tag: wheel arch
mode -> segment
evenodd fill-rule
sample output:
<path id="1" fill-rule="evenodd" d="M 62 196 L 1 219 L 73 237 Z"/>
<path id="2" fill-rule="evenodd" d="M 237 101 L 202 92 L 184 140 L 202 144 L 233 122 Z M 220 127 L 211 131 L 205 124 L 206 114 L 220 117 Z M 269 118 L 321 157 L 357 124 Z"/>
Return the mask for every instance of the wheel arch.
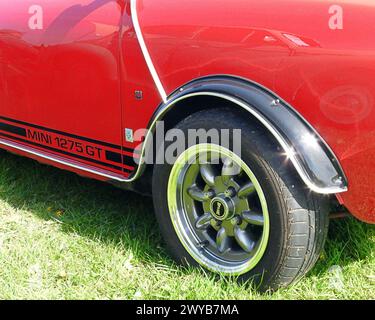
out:
<path id="1" fill-rule="evenodd" d="M 309 123 L 293 108 L 279 97 L 269 90 L 257 84 L 241 78 L 218 75 L 198 79 L 190 82 L 178 89 L 169 96 L 167 102 L 161 104 L 154 114 L 148 128 L 152 134 L 158 120 L 164 122 L 167 130 L 189 115 L 201 110 L 217 107 L 218 103 L 235 107 L 236 111 L 246 115 L 249 120 L 255 120 L 263 126 L 277 141 L 282 148 L 303 181 L 312 191 L 323 194 L 334 194 L 347 191 L 348 183 L 344 172 L 334 153 L 323 139 Z M 148 148 L 146 140 L 144 149 Z"/>

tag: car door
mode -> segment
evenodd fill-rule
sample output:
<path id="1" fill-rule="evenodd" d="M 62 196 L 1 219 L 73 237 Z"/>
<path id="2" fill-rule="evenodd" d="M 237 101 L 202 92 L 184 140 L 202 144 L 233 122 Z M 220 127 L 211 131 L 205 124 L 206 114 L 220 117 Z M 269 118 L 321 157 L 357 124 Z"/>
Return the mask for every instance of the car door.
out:
<path id="1" fill-rule="evenodd" d="M 0 137 L 13 141 L 82 163 L 121 174 L 128 170 L 122 163 L 121 151 L 122 146 L 121 106 L 119 76 L 119 40 L 123 0 L 0 0 Z"/>

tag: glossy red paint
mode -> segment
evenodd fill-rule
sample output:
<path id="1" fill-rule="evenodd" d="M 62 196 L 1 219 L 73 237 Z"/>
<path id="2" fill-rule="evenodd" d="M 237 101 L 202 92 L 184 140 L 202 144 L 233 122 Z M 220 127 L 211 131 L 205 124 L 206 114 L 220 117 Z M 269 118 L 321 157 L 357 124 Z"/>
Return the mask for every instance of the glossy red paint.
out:
<path id="1" fill-rule="evenodd" d="M 317 130 L 332 148 L 342 164 L 349 181 L 349 192 L 341 195 L 344 203 L 359 219 L 375 223 L 375 189 L 372 185 L 375 175 L 373 168 L 375 161 L 375 116 L 374 112 L 375 90 L 375 43 L 370 40 L 375 30 L 373 23 L 375 12 L 374 1 L 335 1 L 344 8 L 344 30 L 331 30 L 328 25 L 331 15 L 329 11 L 330 3 L 312 0 L 306 1 L 283 0 L 273 1 L 218 1 L 172 1 L 164 0 L 160 1 L 144 0 L 139 14 L 146 41 L 163 84 L 169 93 L 190 80 L 204 75 L 219 74 L 237 75 L 257 82 L 274 91 L 298 110 Z"/>
<path id="2" fill-rule="evenodd" d="M 344 9 L 344 29 L 333 30 L 328 26 L 333 13 L 328 10 L 333 3 L 316 0 L 230 0 L 178 0 L 137 0 L 137 7 L 140 26 L 155 69 L 167 94 L 194 79 L 209 75 L 224 74 L 238 76 L 259 83 L 280 96 L 297 110 L 320 134 L 333 150 L 343 167 L 349 182 L 349 191 L 340 195 L 340 200 L 355 216 L 364 221 L 375 223 L 375 189 L 372 182 L 375 178 L 373 167 L 375 160 L 375 43 L 371 41 L 374 31 L 375 3 L 371 0 L 338 0 L 334 2 Z M 151 75 L 136 35 L 131 15 L 130 0 L 21 0 L 14 2 L 0 0 L 0 116 L 75 135 L 78 143 L 86 143 L 89 138 L 112 146 L 90 142 L 90 147 L 101 146 L 104 152 L 125 153 L 137 145 L 125 141 L 123 133 L 125 128 L 146 128 L 156 109 L 162 100 Z M 77 161 L 126 178 L 134 167 L 129 162 L 126 167 L 110 168 L 108 158 L 86 156 L 86 160 L 64 155 L 66 161 Z M 36 4 L 43 8 L 43 30 L 32 30 L 27 26 L 30 18 L 29 7 Z M 137 100 L 134 96 L 134 90 L 143 90 L 144 100 Z M 106 164 L 93 164 L 92 159 Z M 33 146 L 44 151 L 44 146 Z M 52 155 L 60 153 L 50 150 Z"/>
<path id="3" fill-rule="evenodd" d="M 36 1 L 15 1 L 10 5 L 8 1 L 0 1 L 0 42 L 1 52 L 0 57 L 2 73 L 0 82 L 1 116 L 34 124 L 85 137 L 100 137 L 99 140 L 118 145 L 122 144 L 122 133 L 118 58 L 119 54 L 119 34 L 121 15 L 121 8 L 118 3 L 111 1 L 77 1 L 73 0 L 55 1 L 42 0 L 37 2 L 43 13 L 43 30 L 30 29 L 29 20 L 32 16 L 28 11 Z"/>

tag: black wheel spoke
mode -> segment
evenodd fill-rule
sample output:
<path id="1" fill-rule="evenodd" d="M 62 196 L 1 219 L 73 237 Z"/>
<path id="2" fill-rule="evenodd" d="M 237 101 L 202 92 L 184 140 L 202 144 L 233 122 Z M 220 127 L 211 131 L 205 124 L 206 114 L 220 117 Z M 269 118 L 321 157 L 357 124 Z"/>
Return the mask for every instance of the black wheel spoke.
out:
<path id="1" fill-rule="evenodd" d="M 254 185 L 250 180 L 248 183 L 247 183 L 239 189 L 238 193 L 238 197 L 241 198 L 245 198 L 252 194 L 256 192 L 256 189 Z"/>
<path id="2" fill-rule="evenodd" d="M 249 253 L 254 249 L 256 242 L 253 238 L 251 234 L 247 231 L 242 229 L 238 226 L 235 226 L 234 231 L 235 238 L 237 242 L 243 250 Z"/>
<path id="3" fill-rule="evenodd" d="M 226 183 L 234 176 L 238 175 L 241 171 L 241 167 L 232 160 L 228 158 L 227 157 L 224 161 L 221 174 L 224 181 Z"/>
<path id="4" fill-rule="evenodd" d="M 215 171 L 212 165 L 207 163 L 202 163 L 204 164 L 200 164 L 200 172 L 202 177 L 206 184 L 210 186 L 214 186 L 215 184 L 215 180 L 216 176 Z"/>
<path id="5" fill-rule="evenodd" d="M 248 223 L 253 225 L 262 226 L 264 225 L 264 218 L 262 213 L 251 211 L 244 211 L 242 214 L 242 218 Z"/>
<path id="6" fill-rule="evenodd" d="M 212 217 L 210 213 L 205 213 L 197 219 L 195 225 L 197 229 L 203 230 L 208 228 L 211 224 Z"/>
<path id="7" fill-rule="evenodd" d="M 220 253 L 224 253 L 229 247 L 230 243 L 230 239 L 228 236 L 226 231 L 224 227 L 222 227 L 218 232 L 217 234 L 216 241 L 217 248 Z"/>
<path id="8" fill-rule="evenodd" d="M 202 190 L 198 187 L 195 185 L 194 185 L 189 188 L 188 189 L 187 191 L 190 197 L 195 200 L 198 201 L 202 202 L 207 200 L 209 199 L 209 195 Z"/>

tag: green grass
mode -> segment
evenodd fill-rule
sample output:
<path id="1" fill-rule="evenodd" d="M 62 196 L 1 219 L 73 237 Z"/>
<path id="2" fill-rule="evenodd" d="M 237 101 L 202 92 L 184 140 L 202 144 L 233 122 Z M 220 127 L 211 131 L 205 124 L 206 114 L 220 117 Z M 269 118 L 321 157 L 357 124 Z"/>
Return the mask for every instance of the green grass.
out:
<path id="1" fill-rule="evenodd" d="M 41 165 L 31 160 L 1 152 L 0 157 L 0 299 L 236 299 L 375 299 L 375 228 L 352 219 L 331 222 L 328 242 L 319 262 L 307 276 L 295 285 L 272 294 L 258 294 L 245 285 L 238 285 L 235 280 L 225 279 L 220 280 L 199 270 L 187 270 L 174 265 L 164 247 L 154 217 L 151 199 L 117 189 L 109 185 L 84 178 L 46 166 Z M 342 286 L 332 285 L 332 273 L 328 269 L 335 264 L 342 268 Z"/>

